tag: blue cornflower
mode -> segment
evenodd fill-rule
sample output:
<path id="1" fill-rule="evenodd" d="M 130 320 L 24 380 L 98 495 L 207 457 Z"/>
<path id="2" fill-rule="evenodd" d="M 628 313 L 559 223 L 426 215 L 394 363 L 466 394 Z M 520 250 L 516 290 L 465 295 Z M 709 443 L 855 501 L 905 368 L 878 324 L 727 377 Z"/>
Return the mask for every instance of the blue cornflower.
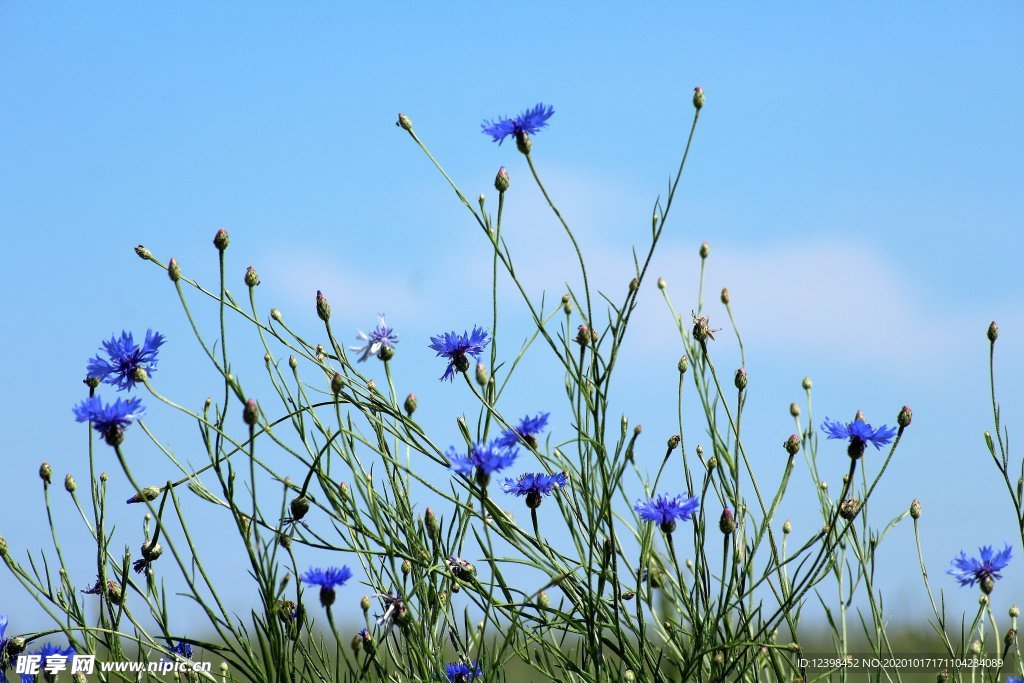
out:
<path id="1" fill-rule="evenodd" d="M 489 342 L 489 337 L 486 331 L 480 327 L 474 326 L 472 332 L 459 335 L 453 331 L 432 338 L 429 347 L 437 352 L 437 356 L 442 356 L 450 359 L 447 368 L 441 379 L 451 381 L 456 371 L 466 372 L 470 366 L 467 356 L 478 358 Z"/>
<path id="2" fill-rule="evenodd" d="M 370 633 L 368 629 L 364 627 L 364 628 L 360 630 L 357 634 L 360 638 L 364 639 L 364 640 L 370 637 Z"/>
<path id="3" fill-rule="evenodd" d="M 546 427 L 550 413 L 539 413 L 534 417 L 525 416 L 513 429 L 505 430 L 496 438 L 495 442 L 498 446 L 509 448 L 519 444 L 520 438 L 536 450 L 538 443 L 537 437 Z"/>
<path id="4" fill-rule="evenodd" d="M 502 488 L 506 493 L 518 496 L 526 496 L 526 503 L 531 508 L 538 508 L 543 496 L 549 495 L 554 489 L 566 487 L 569 479 L 565 473 L 561 472 L 555 474 L 535 473 L 524 473 L 516 480 L 505 478 Z"/>
<path id="5" fill-rule="evenodd" d="M 97 396 L 93 396 L 86 399 L 72 409 L 78 422 L 91 422 L 94 429 L 104 437 L 108 444 L 115 446 L 119 445 L 123 439 L 123 431 L 135 420 L 141 417 L 145 411 L 139 398 L 117 399 L 113 404 L 106 404 Z"/>
<path id="6" fill-rule="evenodd" d="M 363 362 L 372 355 L 382 360 L 388 360 L 394 355 L 394 347 L 398 342 L 398 337 L 392 328 L 388 327 L 384 313 L 378 313 L 379 325 L 368 334 L 359 329 L 357 339 L 365 343 L 361 346 L 351 346 L 349 349 L 359 354 L 358 362 Z"/>
<path id="7" fill-rule="evenodd" d="M 193 651 L 190 644 L 182 640 L 176 645 L 172 651 L 184 658 L 191 659 L 193 658 Z"/>
<path id="8" fill-rule="evenodd" d="M 343 585 L 352 577 L 352 572 L 346 565 L 340 568 L 330 567 L 325 569 L 317 568 L 311 568 L 304 574 L 299 577 L 302 582 L 320 586 L 320 601 L 323 606 L 328 607 L 335 602 L 335 587 Z"/>
<path id="9" fill-rule="evenodd" d="M 670 497 L 663 494 L 646 501 L 638 500 L 634 506 L 634 510 L 646 521 L 657 522 L 664 533 L 672 533 L 676 527 L 676 520 L 687 521 L 699 507 L 699 499 L 695 497 L 685 498 L 681 496 Z"/>
<path id="10" fill-rule="evenodd" d="M 41 660 L 39 664 L 41 671 L 45 671 L 47 667 L 47 658 L 53 657 L 67 665 L 72 657 L 77 654 L 74 648 L 70 646 L 66 648 L 62 649 L 48 642 L 30 654 L 41 656 Z M 37 679 L 35 674 L 23 674 L 19 674 L 23 683 L 34 683 Z"/>
<path id="11" fill-rule="evenodd" d="M 117 387 L 121 390 L 131 390 L 135 384 L 134 373 L 140 368 L 150 375 L 157 370 L 157 353 L 159 348 L 165 341 L 165 336 L 148 329 L 145 340 L 141 347 L 135 344 L 131 333 L 123 331 L 119 339 L 114 335 L 109 341 L 101 343 L 109 359 L 97 356 L 90 360 L 87 367 L 87 375 Z"/>
<path id="12" fill-rule="evenodd" d="M 1003 550 L 996 553 L 991 546 L 979 547 L 980 559 L 969 558 L 962 550 L 959 557 L 952 559 L 953 569 L 947 570 L 947 574 L 953 575 L 962 586 L 972 586 L 979 582 L 982 590 L 986 594 L 990 594 L 995 585 L 995 581 L 1002 578 L 1002 570 L 1008 565 L 1011 558 L 1012 550 L 1007 543 Z"/>
<path id="13" fill-rule="evenodd" d="M 518 142 L 526 139 L 527 135 L 534 134 L 547 125 L 547 121 L 554 113 L 553 107 L 538 103 L 534 108 L 525 110 L 514 118 L 499 117 L 496 121 L 485 121 L 482 125 L 483 132 L 491 136 L 493 141 L 502 144 L 505 138 L 509 136 L 515 136 Z"/>
<path id="14" fill-rule="evenodd" d="M 849 439 L 848 453 L 852 459 L 859 459 L 864 453 L 867 443 L 871 443 L 878 449 L 890 442 L 897 433 L 897 428 L 890 428 L 885 425 L 875 429 L 863 420 L 859 413 L 857 419 L 846 424 L 826 418 L 821 427 L 828 435 L 828 439 Z"/>
<path id="15" fill-rule="evenodd" d="M 476 480 L 482 485 L 486 485 L 492 473 L 504 469 L 513 463 L 518 454 L 518 450 L 501 448 L 493 441 L 488 444 L 479 442 L 472 447 L 467 454 L 461 454 L 452 446 L 446 454 L 451 464 L 450 468 L 468 478 L 472 475 L 475 468 Z"/>
<path id="16" fill-rule="evenodd" d="M 7 645 L 6 630 L 9 624 L 8 616 L 0 615 L 0 683 L 6 683 L 6 675 L 5 671 L 9 662 L 7 660 Z"/>
<path id="17" fill-rule="evenodd" d="M 459 662 L 446 664 L 446 676 L 450 683 L 465 683 L 482 677 L 483 673 L 481 668 L 477 661 L 473 660 L 468 663 Z"/>

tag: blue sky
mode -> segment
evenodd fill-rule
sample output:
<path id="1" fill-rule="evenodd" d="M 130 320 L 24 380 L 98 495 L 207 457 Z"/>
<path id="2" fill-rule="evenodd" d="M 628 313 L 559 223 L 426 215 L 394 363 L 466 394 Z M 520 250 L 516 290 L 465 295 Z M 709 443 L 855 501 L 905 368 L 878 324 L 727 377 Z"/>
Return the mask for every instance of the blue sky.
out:
<path id="1" fill-rule="evenodd" d="M 393 121 L 402 110 L 469 195 L 487 191 L 499 165 L 512 174 L 505 233 L 533 293 L 557 298 L 576 277 L 571 252 L 511 143 L 498 147 L 479 132 L 480 121 L 546 101 L 557 108 L 549 126 L 533 142 L 539 170 L 579 236 L 600 287 L 619 293 L 630 278 L 629 247 L 645 239 L 651 206 L 678 162 L 690 120 L 692 87 L 701 84 L 708 95 L 692 156 L 652 274 L 665 276 L 680 311 L 693 307 L 700 241 L 711 242 L 706 289 L 710 314 L 723 316 L 715 293 L 727 284 L 748 351 L 748 447 L 770 478 L 792 425 L 787 410 L 806 374 L 815 380 L 815 416 L 847 417 L 860 407 L 873 422 L 892 422 L 902 403 L 914 407 L 915 424 L 877 493 L 878 521 L 921 498 L 927 559 L 952 608 L 971 608 L 975 598 L 942 573 L 958 550 L 1009 541 L 1023 554 L 1009 507 L 980 437 L 989 424 L 985 329 L 991 318 L 1000 321 L 999 376 L 1003 413 L 1012 431 L 1021 424 L 1024 291 L 1019 272 L 1024 103 L 1022 82 L 1024 7 L 1015 3 L 759 3 L 701 7 L 569 3 L 428 7 L 308 4 L 59 5 L 0 4 L 0 228 L 6 253 L 0 283 L 7 295 L 0 344 L 5 362 L 5 474 L 9 484 L 0 530 L 20 559 L 47 539 L 36 470 L 43 459 L 85 481 L 82 429 L 71 418 L 87 359 L 113 331 L 160 328 L 169 338 L 156 379 L 166 394 L 195 406 L 216 389 L 165 278 L 131 251 L 140 242 L 212 286 L 217 268 L 211 237 L 223 225 L 233 236 L 228 258 L 236 293 L 247 264 L 259 269 L 261 306 L 278 306 L 299 329 L 315 333 L 312 297 L 318 288 L 330 295 L 339 330 L 366 329 L 383 310 L 400 333 L 400 390 L 420 394 L 425 423 L 454 443 L 454 416 L 473 405 L 459 389 L 435 384 L 441 370 L 425 347 L 429 335 L 486 321 L 490 304 L 478 283 L 488 270 L 487 247 L 445 185 Z M 667 436 L 678 342 L 652 280 L 644 294 L 622 371 L 630 419 Z M 921 615 L 925 599 L 905 526 L 882 555 L 883 587 Z M 547 366 L 538 353 L 509 397 L 508 412 L 561 411 L 557 383 L 539 392 Z M 1 611 L 40 627 L 41 616 L 7 573 L 0 575 Z M 151 418 L 181 454 L 197 446 L 193 426 L 156 413 Z M 138 474 L 156 481 L 170 475 L 157 453 L 139 443 Z M 998 597 L 1024 603 L 1024 563 L 1009 569 Z M 794 489 L 788 510 L 798 531 L 810 512 L 807 489 Z M 237 363 L 259 374 L 262 353 L 239 339 Z M 141 512 L 123 512 L 124 543 L 137 547 Z M 526 330 L 522 307 L 503 289 L 513 330 Z M 736 367 L 735 344 L 722 343 L 719 366 Z M 71 511 L 58 484 L 53 496 L 72 528 Z M 834 446 L 837 481 L 846 466 L 841 446 Z M 117 498 L 128 488 L 109 461 Z"/>

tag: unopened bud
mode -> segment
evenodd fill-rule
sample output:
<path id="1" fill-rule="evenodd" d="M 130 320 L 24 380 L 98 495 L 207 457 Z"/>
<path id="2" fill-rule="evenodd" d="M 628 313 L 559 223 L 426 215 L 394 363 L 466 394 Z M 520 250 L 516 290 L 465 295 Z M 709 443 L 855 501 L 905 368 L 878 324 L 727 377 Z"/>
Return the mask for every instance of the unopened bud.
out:
<path id="1" fill-rule="evenodd" d="M 909 512 L 911 517 L 915 520 L 920 519 L 922 512 L 922 508 L 921 504 L 919 500 L 915 498 L 912 501 Z"/>
<path id="2" fill-rule="evenodd" d="M 219 251 L 225 251 L 229 245 L 230 241 L 228 233 L 225 228 L 222 227 L 217 231 L 213 240 L 213 243 Z"/>
<path id="3" fill-rule="evenodd" d="M 256 286 L 260 284 L 260 280 L 257 272 L 252 266 L 248 266 L 244 276 L 244 282 L 247 286 L 251 288 Z"/>
<path id="4" fill-rule="evenodd" d="M 698 86 L 694 88 L 693 105 L 697 111 L 700 111 L 704 105 L 705 98 L 704 93 L 702 87 Z"/>
<path id="5" fill-rule="evenodd" d="M 95 389 L 99 386 L 100 382 L 99 378 L 91 377 L 86 377 L 82 382 L 91 389 Z"/>
<path id="6" fill-rule="evenodd" d="M 977 639 L 975 639 L 970 642 L 969 649 L 970 654 L 976 656 L 981 653 L 981 642 Z"/>
<path id="7" fill-rule="evenodd" d="M 282 315 L 278 308 L 271 308 L 270 315 L 272 319 L 278 322 L 282 322 Z"/>
<path id="8" fill-rule="evenodd" d="M 148 486 L 137 493 L 127 500 L 126 503 L 131 504 L 152 501 L 159 497 L 162 489 L 156 486 Z"/>
<path id="9" fill-rule="evenodd" d="M 70 493 L 74 493 L 77 487 L 76 482 L 74 478 L 71 474 L 67 474 L 65 478 L 65 482 L 64 484 L 66 491 Z"/>
<path id="10" fill-rule="evenodd" d="M 790 405 L 789 409 L 791 416 L 796 417 L 800 416 L 801 410 L 798 404 L 793 401 Z"/>
<path id="11" fill-rule="evenodd" d="M 728 288 L 724 287 L 723 286 L 720 297 L 721 301 L 724 305 L 729 305 L 730 301 L 730 296 Z"/>
<path id="12" fill-rule="evenodd" d="M 663 290 L 665 289 L 667 285 L 666 281 L 663 277 L 659 277 L 657 280 L 657 286 L 659 290 Z"/>
<path id="13" fill-rule="evenodd" d="M 404 402 L 404 409 L 408 416 L 411 416 L 415 411 L 417 409 L 418 403 L 416 396 L 411 392 L 406 398 Z"/>
<path id="14" fill-rule="evenodd" d="M 425 512 L 424 517 L 424 522 L 429 538 L 437 538 L 440 530 L 439 524 L 436 516 L 432 509 L 428 507 Z"/>
<path id="15" fill-rule="evenodd" d="M 371 606 L 371 601 L 369 595 L 363 595 L 360 601 L 360 606 L 364 614 L 368 612 Z"/>
<path id="16" fill-rule="evenodd" d="M 332 393 L 336 396 L 341 393 L 342 389 L 344 385 L 344 381 L 342 376 L 339 372 L 335 372 L 332 378 L 331 383 L 331 387 Z"/>
<path id="17" fill-rule="evenodd" d="M 1009 616 L 1012 618 L 1016 618 L 1020 616 L 1020 612 L 1019 607 L 1015 604 L 1011 604 L 1009 611 Z"/>
<path id="18" fill-rule="evenodd" d="M 157 560 L 162 555 L 163 551 L 162 546 L 156 542 L 147 542 L 142 543 L 141 550 L 141 556 L 147 561 L 151 562 Z"/>
<path id="19" fill-rule="evenodd" d="M 292 537 L 288 534 L 282 533 L 278 535 L 278 544 L 283 548 L 287 550 L 291 547 L 292 541 Z"/>
<path id="20" fill-rule="evenodd" d="M 898 425 L 904 428 L 910 425 L 912 420 L 912 411 L 908 406 L 904 405 L 898 414 L 897 421 Z"/>
<path id="21" fill-rule="evenodd" d="M 47 485 L 51 484 L 52 476 L 52 467 L 49 463 L 44 461 L 40 466 L 39 471 L 39 476 L 42 481 Z"/>
<path id="22" fill-rule="evenodd" d="M 141 244 L 140 244 L 135 247 L 135 252 L 141 259 L 146 260 L 152 260 L 152 255 L 150 250 Z"/>
<path id="23" fill-rule="evenodd" d="M 402 562 L 401 566 L 401 570 L 404 575 L 408 575 L 412 570 L 412 564 L 410 560 L 407 559 Z"/>
<path id="24" fill-rule="evenodd" d="M 702 259 L 706 259 L 709 256 L 710 250 L 709 242 L 705 241 L 700 245 L 699 254 Z"/>
<path id="25" fill-rule="evenodd" d="M 537 604 L 542 608 L 548 608 L 550 604 L 550 599 L 545 591 L 541 591 L 537 597 Z"/>
<path id="26" fill-rule="evenodd" d="M 723 534 L 728 535 L 735 531 L 736 523 L 732 512 L 729 508 L 725 508 L 720 516 L 719 527 Z"/>
<path id="27" fill-rule="evenodd" d="M 318 317 L 325 322 L 329 321 L 331 314 L 331 308 L 327 299 L 319 289 L 316 295 L 316 309 Z"/>
<path id="28" fill-rule="evenodd" d="M 504 193 L 509 189 L 510 183 L 510 178 L 507 169 L 504 167 L 500 167 L 495 177 L 494 186 L 499 193 Z"/>
<path id="29" fill-rule="evenodd" d="M 792 530 L 792 521 L 788 519 L 784 521 L 782 529 L 784 534 L 789 534 Z"/>
<path id="30" fill-rule="evenodd" d="M 1004 649 L 1007 650 L 1016 642 L 1017 630 L 1011 626 L 1006 632 L 1004 636 Z"/>
<path id="31" fill-rule="evenodd" d="M 582 347 L 587 346 L 591 340 L 591 335 L 589 327 L 586 325 L 580 325 L 576 337 L 576 342 Z"/>
<path id="32" fill-rule="evenodd" d="M 990 576 L 985 576 L 980 580 L 980 585 L 981 589 L 985 595 L 990 595 L 994 589 L 995 585 L 995 579 Z"/>
<path id="33" fill-rule="evenodd" d="M 173 282 L 178 282 L 181 277 L 181 272 L 180 267 L 176 259 L 173 256 L 169 261 L 167 270 L 169 278 Z"/>
<path id="34" fill-rule="evenodd" d="M 623 679 L 624 683 L 635 683 L 636 679 L 636 675 L 631 669 L 627 669 L 623 674 Z"/>
<path id="35" fill-rule="evenodd" d="M 402 113 L 398 113 L 398 119 L 395 125 L 406 131 L 412 131 L 413 125 L 409 117 Z"/>
<path id="36" fill-rule="evenodd" d="M 475 379 L 479 386 L 484 387 L 486 386 L 490 378 L 486 368 L 482 362 L 478 362 L 475 371 Z"/>
<path id="37" fill-rule="evenodd" d="M 812 386 L 812 380 L 808 377 L 804 377 L 801 384 L 804 390 L 807 391 L 811 390 Z"/>
<path id="38" fill-rule="evenodd" d="M 667 444 L 668 450 L 671 451 L 678 447 L 682 438 L 678 435 L 674 435 L 668 438 Z"/>
<path id="39" fill-rule="evenodd" d="M 639 290 L 640 283 L 639 279 L 634 277 L 631 280 L 629 284 L 629 291 L 634 292 Z"/>
<path id="40" fill-rule="evenodd" d="M 994 321 L 992 321 L 989 326 L 987 332 L 987 336 L 990 342 L 994 343 L 997 340 L 999 332 L 997 323 Z"/>
<path id="41" fill-rule="evenodd" d="M 254 426 L 257 422 L 258 418 L 258 405 L 255 399 L 249 399 L 246 403 L 243 412 L 243 419 L 244 423 L 250 426 Z"/>
<path id="42" fill-rule="evenodd" d="M 0 535 L 0 557 L 6 557 L 8 552 L 8 544 L 4 537 Z"/>
<path id="43" fill-rule="evenodd" d="M 744 368 L 740 368 L 735 372 L 734 384 L 738 390 L 743 391 L 747 387 L 748 383 L 748 377 L 747 372 Z"/>
<path id="44" fill-rule="evenodd" d="M 677 368 L 680 374 L 685 374 L 688 368 L 689 363 L 687 355 L 682 355 L 680 359 L 677 364 Z"/>
<path id="45" fill-rule="evenodd" d="M 293 499 L 290 504 L 290 509 L 293 521 L 299 521 L 306 515 L 310 508 L 310 501 L 304 496 L 300 496 Z"/>
<path id="46" fill-rule="evenodd" d="M 799 452 L 801 444 L 800 436 L 793 434 L 784 442 L 784 448 L 790 456 L 795 456 Z"/>

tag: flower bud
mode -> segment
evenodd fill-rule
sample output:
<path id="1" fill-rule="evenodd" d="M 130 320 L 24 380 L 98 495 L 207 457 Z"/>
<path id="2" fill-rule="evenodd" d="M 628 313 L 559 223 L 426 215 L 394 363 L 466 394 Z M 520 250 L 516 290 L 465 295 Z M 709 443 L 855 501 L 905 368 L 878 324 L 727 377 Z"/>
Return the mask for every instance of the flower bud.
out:
<path id="1" fill-rule="evenodd" d="M 682 355 L 680 359 L 677 364 L 677 368 L 680 374 L 685 374 L 688 368 L 689 363 L 687 355 Z"/>
<path id="2" fill-rule="evenodd" d="M 331 308 L 327 299 L 319 289 L 316 295 L 316 309 L 318 317 L 325 322 L 329 321 L 331 314 Z"/>
<path id="3" fill-rule="evenodd" d="M 784 442 L 784 448 L 790 456 L 795 456 L 799 452 L 801 444 L 800 436 L 793 434 Z"/>
<path id="4" fill-rule="evenodd" d="M 904 428 L 910 425 L 912 420 L 912 411 L 908 406 L 904 405 L 901 409 L 898 415 L 897 420 L 898 425 L 902 428 Z"/>
<path id="5" fill-rule="evenodd" d="M 51 484 L 52 476 L 52 467 L 49 463 L 44 461 L 40 466 L 39 471 L 39 476 L 42 481 L 47 485 Z"/>
<path id="6" fill-rule="evenodd" d="M 403 575 L 407 575 L 411 573 L 412 569 L 412 564 L 410 560 L 407 559 L 402 562 L 401 566 L 401 570 Z"/>
<path id="7" fill-rule="evenodd" d="M 360 601 L 360 606 L 364 614 L 368 612 L 371 606 L 371 601 L 369 595 L 363 595 Z"/>
<path id="8" fill-rule="evenodd" d="M 729 305 L 730 301 L 730 296 L 728 288 L 722 287 L 720 298 L 723 305 Z"/>
<path id="9" fill-rule="evenodd" d="M 589 327 L 586 325 L 580 325 L 576 337 L 576 342 L 582 347 L 587 346 L 591 340 L 591 335 Z"/>
<path id="10" fill-rule="evenodd" d="M 490 378 L 486 368 L 482 362 L 478 362 L 475 371 L 475 377 L 476 381 L 481 388 L 486 386 Z"/>
<path id="11" fill-rule="evenodd" d="M 987 331 L 987 336 L 990 342 L 994 343 L 998 337 L 998 326 L 995 321 L 991 321 Z"/>
<path id="12" fill-rule="evenodd" d="M 719 528 L 724 535 L 728 535 L 735 531 L 736 523 L 732 512 L 729 508 L 725 508 L 721 515 L 719 523 Z"/>
<path id="13" fill-rule="evenodd" d="M 634 277 L 631 280 L 628 287 L 630 292 L 635 292 L 639 290 L 640 284 L 639 279 Z"/>
<path id="14" fill-rule="evenodd" d="M 257 272 L 251 265 L 248 266 L 244 276 L 244 283 L 251 288 L 260 284 L 260 280 Z"/>
<path id="15" fill-rule="evenodd" d="M 6 540 L 0 535 L 0 557 L 6 557 L 8 552 L 8 544 Z"/>
<path id="16" fill-rule="evenodd" d="M 920 501 L 916 498 L 912 500 L 909 511 L 911 517 L 915 520 L 920 519 L 922 511 L 922 507 Z"/>
<path id="17" fill-rule="evenodd" d="M 180 267 L 176 259 L 172 256 L 168 264 L 167 270 L 170 280 L 175 283 L 179 281 L 181 277 L 181 272 Z"/>
<path id="18" fill-rule="evenodd" d="M 398 119 L 395 125 L 406 131 L 412 131 L 413 125 L 409 117 L 402 113 L 398 113 Z"/>
<path id="19" fill-rule="evenodd" d="M 331 390 L 334 395 L 337 396 L 341 393 L 344 385 L 344 381 L 342 376 L 339 372 L 335 372 L 331 380 Z"/>
<path id="20" fill-rule="evenodd" d="M 970 642 L 969 649 L 970 654 L 976 656 L 981 653 L 981 642 L 977 639 L 975 639 Z"/>
<path id="21" fill-rule="evenodd" d="M 424 519 L 425 526 L 429 537 L 433 539 L 438 537 L 440 529 L 438 520 L 432 509 L 428 507 L 425 512 Z"/>
<path id="22" fill-rule="evenodd" d="M 807 391 L 811 390 L 812 386 L 812 380 L 808 377 L 804 377 L 801 384 L 804 390 Z"/>
<path id="23" fill-rule="evenodd" d="M 510 180 L 508 172 L 505 167 L 500 167 L 495 177 L 494 186 L 499 193 L 503 193 L 507 191 L 510 185 Z"/>
<path id="24" fill-rule="evenodd" d="M 250 426 L 254 426 L 257 422 L 258 418 L 258 405 L 255 399 L 249 399 L 246 403 L 243 412 L 243 419 L 244 423 Z"/>
<path id="25" fill-rule="evenodd" d="M 747 387 L 748 383 L 748 377 L 747 372 L 744 368 L 740 368 L 735 372 L 734 384 L 738 390 L 743 391 Z"/>
<path id="26" fill-rule="evenodd" d="M 709 256 L 710 250 L 709 242 L 705 241 L 700 245 L 699 254 L 701 259 L 705 259 Z"/>
<path id="27" fill-rule="evenodd" d="M 221 227 L 216 233 L 213 242 L 216 248 L 220 251 L 225 251 L 229 245 L 230 241 L 228 233 L 225 228 Z"/>
<path id="28" fill-rule="evenodd" d="M 784 521 L 782 529 L 783 529 L 783 533 L 788 535 L 792 530 L 792 521 L 788 519 Z"/>
<path id="29" fill-rule="evenodd" d="M 66 475 L 65 480 L 64 486 L 66 491 L 70 493 L 75 493 L 77 486 L 77 484 L 73 476 L 70 473 Z"/>
<path id="30" fill-rule="evenodd" d="M 383 346 L 378 353 L 379 360 L 386 362 L 391 360 L 395 354 L 395 347 L 391 346 Z"/>
<path id="31" fill-rule="evenodd" d="M 667 285 L 666 281 L 663 277 L 659 277 L 657 280 L 657 286 L 659 290 L 663 290 L 665 289 Z"/>
<path id="32" fill-rule="evenodd" d="M 278 543 L 282 548 L 286 549 L 290 549 L 292 542 L 292 537 L 288 534 L 284 533 L 280 533 L 277 539 Z"/>
<path id="33" fill-rule="evenodd" d="M 412 416 L 418 406 L 418 401 L 416 397 L 412 392 L 406 398 L 404 402 L 404 409 L 408 416 Z"/>
<path id="34" fill-rule="evenodd" d="M 713 455 L 708 459 L 707 464 L 707 468 L 710 472 L 717 468 L 719 463 L 717 457 Z"/>
<path id="35" fill-rule="evenodd" d="M 155 486 L 149 486 L 134 495 L 125 502 L 128 504 L 134 504 L 146 501 L 152 501 L 159 497 L 162 488 Z"/>
<path id="36" fill-rule="evenodd" d="M 698 86 L 694 88 L 693 105 L 697 111 L 700 111 L 704 105 L 705 98 L 704 93 L 702 87 Z"/>
<path id="37" fill-rule="evenodd" d="M 678 447 L 682 438 L 678 435 L 674 435 L 668 438 L 667 444 L 668 450 L 671 451 Z"/>
<path id="38" fill-rule="evenodd" d="M 272 308 L 270 312 L 270 316 L 274 321 L 281 322 L 282 320 L 282 315 L 278 308 Z"/>
<path id="39" fill-rule="evenodd" d="M 548 608 L 550 604 L 550 599 L 545 591 L 541 591 L 537 597 L 537 604 L 542 608 Z"/>
<path id="40" fill-rule="evenodd" d="M 635 683 L 636 679 L 636 675 L 631 669 L 627 669 L 623 675 L 623 679 L 624 683 Z"/>
<path id="41" fill-rule="evenodd" d="M 293 521 L 299 521 L 306 515 L 310 508 L 310 501 L 304 496 L 300 496 L 293 499 L 290 504 L 290 509 Z"/>
<path id="42" fill-rule="evenodd" d="M 99 386 L 100 382 L 99 378 L 91 377 L 86 377 L 82 382 L 91 389 L 95 389 Z"/>
<path id="43" fill-rule="evenodd" d="M 141 243 L 135 247 L 135 252 L 141 259 L 146 260 L 152 260 L 152 255 L 150 250 L 143 245 Z"/>
<path id="44" fill-rule="evenodd" d="M 1011 604 L 1009 611 L 1009 616 L 1012 618 L 1016 618 L 1020 616 L 1020 612 L 1019 607 L 1015 604 Z"/>
<path id="45" fill-rule="evenodd" d="M 641 424 L 636 424 L 633 431 L 634 435 L 638 437 L 642 432 L 643 428 Z"/>
<path id="46" fill-rule="evenodd" d="M 352 639 L 350 646 L 353 654 L 358 654 L 363 648 L 363 638 L 361 634 L 356 634 Z"/>
<path id="47" fill-rule="evenodd" d="M 995 579 L 990 576 L 985 576 L 980 580 L 980 585 L 981 589 L 985 595 L 990 595 L 993 590 L 995 586 Z"/>

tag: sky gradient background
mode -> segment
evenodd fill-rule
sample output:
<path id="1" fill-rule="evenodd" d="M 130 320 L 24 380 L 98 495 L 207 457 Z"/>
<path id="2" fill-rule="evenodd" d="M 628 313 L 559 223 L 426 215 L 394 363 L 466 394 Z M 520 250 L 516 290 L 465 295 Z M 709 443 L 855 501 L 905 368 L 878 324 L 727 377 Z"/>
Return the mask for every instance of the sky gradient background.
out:
<path id="1" fill-rule="evenodd" d="M 453 417 L 473 407 L 464 387 L 437 384 L 442 368 L 426 347 L 429 335 L 489 321 L 488 246 L 445 184 L 394 121 L 401 110 L 469 196 L 488 192 L 499 165 L 510 169 L 505 233 L 531 293 L 556 300 L 577 277 L 571 250 L 512 144 L 497 146 L 479 131 L 481 121 L 544 101 L 557 108 L 548 128 L 534 138 L 534 156 L 547 185 L 576 231 L 599 286 L 620 299 L 631 274 L 630 245 L 645 245 L 651 207 L 678 163 L 691 117 L 692 86 L 703 85 L 707 99 L 679 196 L 643 294 L 617 387 L 632 423 L 643 422 L 652 469 L 672 424 L 678 337 L 653 280 L 664 275 L 680 312 L 694 307 L 701 240 L 711 242 L 705 299 L 713 321 L 726 322 L 716 292 L 728 285 L 748 355 L 747 450 L 774 483 L 786 458 L 779 444 L 794 430 L 787 405 L 802 398 L 801 378 L 814 378 L 816 421 L 864 410 L 871 422 L 892 424 L 901 405 L 912 405 L 915 422 L 876 494 L 875 522 L 896 515 L 916 496 L 924 504 L 923 535 L 934 588 L 946 590 L 951 613 L 974 609 L 977 595 L 943 574 L 956 552 L 1009 541 L 1017 556 L 996 592 L 1001 616 L 1010 602 L 1024 603 L 1024 557 L 1007 496 L 984 448 L 983 431 L 991 429 L 985 328 L 998 319 L 1000 397 L 1012 440 L 1024 421 L 1024 285 L 1019 274 L 1024 173 L 1023 5 L 1016 3 L 743 4 L 711 9 L 565 2 L 497 8 L 466 4 L 433 7 L 240 4 L 150 6 L 0 4 L 0 231 L 5 249 L 0 285 L 6 294 L 0 348 L 5 364 L 3 468 L 6 492 L 0 531 L 19 560 L 49 543 L 37 469 L 44 458 L 55 466 L 54 505 L 66 521 L 65 554 L 88 553 L 60 482 L 72 471 L 85 495 L 84 432 L 71 416 L 87 360 L 113 332 L 157 328 L 169 336 L 155 381 L 166 395 L 193 406 L 218 389 L 164 275 L 131 251 L 140 242 L 162 259 L 177 256 L 187 274 L 215 286 L 214 231 L 228 227 L 230 286 L 239 294 L 246 265 L 258 268 L 262 313 L 276 305 L 298 331 L 319 334 L 312 301 L 317 288 L 331 297 L 336 332 L 368 329 L 382 310 L 401 336 L 396 363 L 400 392 L 420 395 L 422 420 L 444 443 L 458 440 Z M 923 626 L 929 612 L 907 523 L 882 547 L 878 575 L 895 622 Z M 558 384 L 538 346 L 504 407 L 512 415 L 551 410 L 556 438 L 569 436 Z M 7 571 L 0 574 L 0 607 L 18 631 L 48 623 Z M 194 427 L 153 407 L 152 426 L 186 461 L 203 462 Z M 138 478 L 158 482 L 173 474 L 137 431 L 129 440 Z M 810 492 L 796 485 L 784 510 L 801 538 L 818 524 Z M 258 377 L 263 354 L 238 327 L 235 364 Z M 526 334 L 523 306 L 505 289 L 510 351 Z M 117 511 L 123 542 L 138 551 L 142 510 Z M 101 449 L 115 501 L 131 493 L 111 454 Z M 823 445 L 823 463 L 834 455 L 835 483 L 848 466 L 842 445 Z M 718 367 L 737 367 L 735 341 L 723 333 Z M 214 549 L 211 562 L 230 577 L 235 548 Z M 226 595 L 241 609 L 255 592 L 241 580 Z M 215 545 L 218 533 L 197 504 L 199 534 Z M 83 588 L 94 579 L 86 556 L 72 580 Z M 352 585 L 338 599 L 353 601 L 369 589 Z M 308 553 L 303 563 L 324 564 L 337 559 Z M 694 412 L 690 444 L 703 438 Z"/>

